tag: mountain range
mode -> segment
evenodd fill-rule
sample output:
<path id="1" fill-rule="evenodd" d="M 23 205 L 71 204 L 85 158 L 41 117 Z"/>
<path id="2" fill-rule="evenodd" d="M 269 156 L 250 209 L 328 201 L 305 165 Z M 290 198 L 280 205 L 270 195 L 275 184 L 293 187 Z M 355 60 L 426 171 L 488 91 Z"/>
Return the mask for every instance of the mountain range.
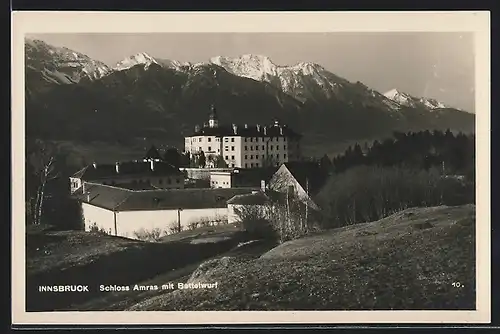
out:
<path id="1" fill-rule="evenodd" d="M 26 136 L 63 140 L 128 142 L 135 139 L 156 139 L 182 146 L 183 136 L 190 133 L 195 125 L 206 121 L 210 105 L 215 104 L 222 123 L 269 123 L 276 118 L 303 133 L 305 146 L 328 149 L 328 145 L 341 141 L 385 136 L 394 131 L 448 129 L 467 132 L 474 132 L 475 118 L 473 114 L 446 105 L 433 99 L 412 96 L 394 89 L 383 94 L 359 82 L 351 82 L 330 72 L 319 64 L 303 62 L 290 66 L 278 66 L 267 56 L 246 54 L 236 58 L 217 56 L 201 63 L 193 63 L 157 58 L 145 53 L 137 53 L 110 67 L 77 51 L 50 45 L 42 41 L 27 39 L 25 43 L 26 107 Z"/>

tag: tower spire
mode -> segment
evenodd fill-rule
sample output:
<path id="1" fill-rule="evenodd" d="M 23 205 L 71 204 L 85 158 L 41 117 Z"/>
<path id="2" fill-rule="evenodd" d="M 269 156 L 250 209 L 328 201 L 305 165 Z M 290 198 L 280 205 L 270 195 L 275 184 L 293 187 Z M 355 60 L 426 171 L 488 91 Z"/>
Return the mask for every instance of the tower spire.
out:
<path id="1" fill-rule="evenodd" d="M 218 119 L 216 109 L 213 103 L 210 107 L 209 122 L 209 127 L 214 128 L 214 127 L 218 127 Z"/>

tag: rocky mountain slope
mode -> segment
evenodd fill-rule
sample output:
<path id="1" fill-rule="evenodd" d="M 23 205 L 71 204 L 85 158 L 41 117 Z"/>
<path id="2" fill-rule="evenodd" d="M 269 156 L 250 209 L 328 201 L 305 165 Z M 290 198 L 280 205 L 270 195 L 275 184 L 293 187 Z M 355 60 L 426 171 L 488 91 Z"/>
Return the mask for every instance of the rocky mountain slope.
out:
<path id="1" fill-rule="evenodd" d="M 437 109 L 441 109 L 452 108 L 434 99 L 421 97 L 419 98 L 415 97 L 403 92 L 401 92 L 396 89 L 392 89 L 384 94 L 384 96 L 402 106 L 411 107 L 419 107 L 427 109 L 430 111 Z"/>
<path id="2" fill-rule="evenodd" d="M 185 63 L 173 60 L 159 59 L 145 53 L 130 56 L 111 67 L 72 50 L 50 46 L 43 42 L 26 40 L 26 93 L 27 135 L 33 137 L 88 141 L 93 140 L 116 141 L 138 138 L 156 138 L 182 146 L 183 136 L 190 133 L 195 125 L 206 121 L 210 105 L 215 103 L 222 123 L 270 123 L 276 117 L 304 134 L 305 146 L 315 147 L 340 141 L 383 136 L 395 130 L 450 129 L 464 131 L 474 131 L 474 115 L 441 104 L 434 100 L 414 98 L 396 91 L 382 94 L 359 82 L 353 83 L 330 72 L 317 64 L 303 62 L 292 66 L 278 66 L 265 56 L 245 55 L 238 58 L 215 57 L 204 63 Z"/>
<path id="3" fill-rule="evenodd" d="M 80 82 L 82 80 L 95 80 L 103 77 L 111 72 L 111 68 L 102 62 L 92 59 L 86 55 L 63 47 L 56 47 L 39 40 L 26 39 L 25 46 L 25 59 L 26 77 L 28 81 L 26 87 L 28 92 L 32 93 L 39 90 L 45 90 L 51 84 L 71 84 Z"/>

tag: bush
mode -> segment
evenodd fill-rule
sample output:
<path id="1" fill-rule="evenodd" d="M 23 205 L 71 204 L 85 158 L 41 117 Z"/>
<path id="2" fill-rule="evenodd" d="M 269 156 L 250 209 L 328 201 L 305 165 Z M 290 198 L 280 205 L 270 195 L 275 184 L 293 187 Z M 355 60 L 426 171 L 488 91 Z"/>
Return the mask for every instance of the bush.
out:
<path id="1" fill-rule="evenodd" d="M 270 218 L 265 211 L 258 207 L 254 206 L 244 206 L 237 208 L 235 208 L 235 212 L 238 217 L 239 222 L 252 239 L 271 239 L 275 240 L 277 237 L 276 232 Z"/>
<path id="2" fill-rule="evenodd" d="M 273 202 L 261 207 L 253 206 L 244 206 L 239 208 L 235 208 L 235 212 L 241 225 L 253 238 L 260 239 L 272 239 L 281 242 L 283 242 L 301 237 L 318 228 L 317 224 L 314 224 L 314 211 L 291 193 L 286 200 L 282 203 L 278 201 Z"/>
<path id="3" fill-rule="evenodd" d="M 188 230 L 193 230 L 197 228 L 198 228 L 199 223 L 197 222 L 193 222 L 189 223 L 187 227 L 188 227 Z"/>
<path id="4" fill-rule="evenodd" d="M 217 215 L 214 217 L 201 217 L 196 220 L 191 221 L 188 225 L 187 227 L 189 230 L 193 230 L 200 227 L 206 227 L 218 225 L 223 225 L 228 223 L 228 221 L 227 216 L 221 215 Z"/>
<path id="5" fill-rule="evenodd" d="M 95 222 L 90 226 L 90 232 L 95 233 L 104 234 L 108 234 L 105 230 L 105 229 L 101 227 L 100 229 Z"/>
<path id="6" fill-rule="evenodd" d="M 165 234 L 172 234 L 181 232 L 183 229 L 182 224 L 180 227 L 178 222 L 171 222 L 168 226 Z"/>
<path id="7" fill-rule="evenodd" d="M 139 230 L 134 232 L 134 234 L 136 238 L 142 241 L 155 242 L 159 241 L 162 235 L 162 233 L 161 229 L 157 228 L 153 228 L 152 230 L 147 230 L 143 228 Z"/>

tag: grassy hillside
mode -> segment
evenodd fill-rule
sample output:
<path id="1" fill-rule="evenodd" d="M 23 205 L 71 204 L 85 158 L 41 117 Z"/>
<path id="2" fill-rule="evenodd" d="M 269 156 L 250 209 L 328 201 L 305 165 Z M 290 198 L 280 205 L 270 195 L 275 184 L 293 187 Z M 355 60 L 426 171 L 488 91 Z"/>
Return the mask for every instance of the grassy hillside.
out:
<path id="1" fill-rule="evenodd" d="M 218 289 L 199 289 L 177 290 L 147 299 L 136 304 L 129 310 L 341 310 L 374 309 L 380 310 L 401 309 L 475 309 L 475 205 L 457 207 L 440 207 L 408 209 L 378 221 L 349 226 L 285 243 L 273 249 L 256 259 L 241 258 L 237 256 L 228 256 L 207 262 L 195 271 L 187 283 L 218 283 Z M 459 282 L 463 287 L 454 287 L 452 282 Z"/>
<path id="2" fill-rule="evenodd" d="M 79 231 L 37 231 L 28 233 L 26 239 L 27 309 L 31 311 L 62 310 L 94 300 L 98 300 L 111 293 L 99 291 L 99 285 L 117 285 L 121 286 L 139 284 L 179 269 L 183 270 L 192 265 L 230 250 L 246 239 L 244 233 L 235 229 L 229 231 L 227 227 L 223 232 L 224 238 L 213 238 L 213 231 L 207 231 L 207 234 L 197 234 L 195 243 L 192 238 L 178 238 L 169 242 L 151 243 L 94 233 Z M 65 285 L 67 284 L 88 285 L 90 291 L 86 293 L 55 293 L 38 291 L 39 285 Z"/>

